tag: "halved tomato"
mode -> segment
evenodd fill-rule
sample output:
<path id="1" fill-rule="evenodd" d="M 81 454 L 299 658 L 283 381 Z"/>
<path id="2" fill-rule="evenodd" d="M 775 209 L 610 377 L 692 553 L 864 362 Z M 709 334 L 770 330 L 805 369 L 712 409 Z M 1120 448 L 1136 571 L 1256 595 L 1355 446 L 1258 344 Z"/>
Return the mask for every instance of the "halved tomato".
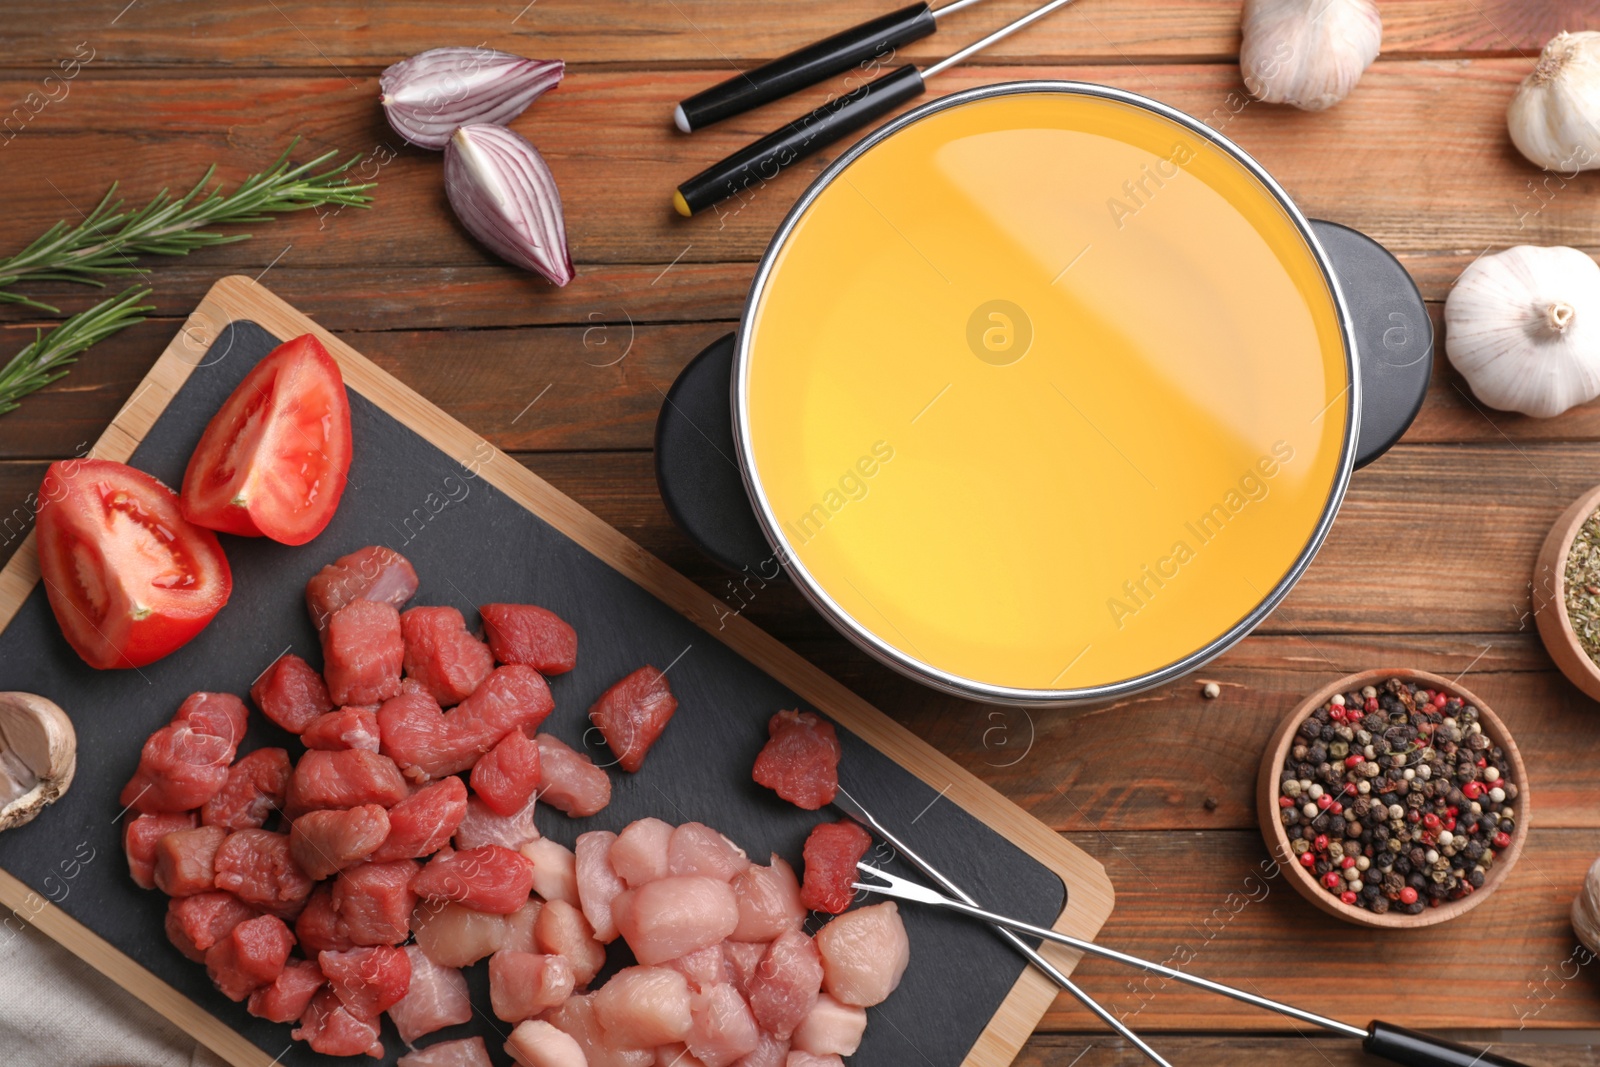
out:
<path id="1" fill-rule="evenodd" d="M 38 558 L 49 602 L 68 642 L 90 666 L 102 669 L 140 667 L 168 654 L 194 638 L 227 602 L 231 591 L 231 570 L 215 535 L 184 520 L 177 495 L 154 477 L 118 462 L 76 458 L 51 464 L 41 485 L 37 527 Z"/>
<path id="2" fill-rule="evenodd" d="M 284 544 L 301 545 L 316 537 L 330 522 L 345 488 L 352 451 L 349 403 L 338 366 L 315 337 L 308 334 L 279 345 L 253 368 L 211 419 L 188 465 L 181 490 L 183 515 L 197 525 L 242 536 L 265 536 Z"/>

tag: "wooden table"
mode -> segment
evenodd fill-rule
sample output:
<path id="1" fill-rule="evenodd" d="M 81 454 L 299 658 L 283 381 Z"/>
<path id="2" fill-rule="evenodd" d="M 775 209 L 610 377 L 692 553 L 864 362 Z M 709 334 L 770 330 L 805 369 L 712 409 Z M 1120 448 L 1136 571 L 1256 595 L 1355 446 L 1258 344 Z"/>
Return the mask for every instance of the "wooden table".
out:
<path id="1" fill-rule="evenodd" d="M 1373 1016 L 1518 1044 L 1507 1053 L 1535 1065 L 1599 1063 L 1600 965 L 1579 966 L 1566 910 L 1600 844 L 1600 710 L 1555 672 L 1531 625 L 1528 582 L 1543 533 L 1569 501 L 1600 479 L 1600 403 L 1542 422 L 1485 410 L 1440 357 L 1426 406 L 1401 445 L 1356 478 L 1331 539 L 1292 596 L 1251 638 L 1196 677 L 1104 708 L 1031 714 L 966 705 L 916 687 L 858 653 L 781 585 L 739 590 L 673 528 L 656 491 L 649 448 L 663 392 L 694 353 L 732 327 L 759 252 L 819 159 L 720 218 L 677 219 L 666 199 L 675 182 L 823 96 L 820 91 L 685 139 L 669 127 L 672 102 L 723 76 L 889 6 L 833 0 L 512 0 L 497 4 L 275 0 L 258 2 L 9 0 L 0 63 L 0 251 L 90 207 L 114 178 L 139 202 L 160 186 L 187 187 L 211 161 L 229 181 L 270 162 L 296 133 L 311 147 L 374 153 L 375 208 L 257 226 L 255 239 L 152 266 L 159 317 L 95 348 L 72 375 L 0 420 L 0 554 L 9 555 L 29 523 L 28 499 L 49 460 L 81 451 L 113 417 L 199 295 L 223 273 L 253 275 L 647 548 L 713 591 L 1101 859 L 1120 893 L 1103 942 L 1156 960 L 1191 957 L 1193 970 L 1361 1023 Z M 1504 133 L 1504 105 L 1547 37 L 1562 29 L 1600 28 L 1593 0 L 1382 0 L 1386 52 L 1347 102 L 1319 116 L 1249 102 L 1236 71 L 1238 0 L 1085 0 L 938 82 L 938 92 L 1012 78 L 1060 77 L 1102 82 L 1155 96 L 1221 127 L 1274 173 L 1309 214 L 1358 226 L 1399 253 L 1436 310 L 1459 270 L 1482 251 L 1525 242 L 1600 249 L 1600 175 L 1549 178 L 1521 160 Z M 1306 692 L 1340 673 L 1405 664 L 1460 678 L 1500 711 L 1524 747 L 1536 796 L 1535 825 L 1519 870 L 1495 898 L 1457 923 L 1414 933 L 1371 933 L 1324 917 L 1270 876 L 1251 800 L 1256 761 L 1273 725 Z M 435 155 L 401 147 L 376 106 L 378 71 L 428 46 L 477 43 L 569 63 L 566 83 L 514 124 L 544 151 L 563 190 L 578 280 L 562 292 L 490 261 L 449 217 Z M 1352 1043 L 1291 1031 L 1276 1016 L 1090 961 L 1078 969 L 1084 986 L 1182 1064 L 1233 1064 L 1250 1057 L 1352 1064 L 1364 1059 Z M 1020 1062 L 1091 1067 L 1138 1060 L 1071 1000 L 1060 1000 Z M 907 52 L 912 61 L 936 57 L 1029 7 L 1031 0 L 990 0 Z M 37 322 L 13 310 L 0 317 L 0 350 L 9 356 Z M 92 56 L 71 82 L 44 84 L 45 74 L 72 57 Z M 1201 700 L 1203 681 L 1220 683 L 1220 699 Z M 56 288 L 68 308 L 91 298 Z"/>

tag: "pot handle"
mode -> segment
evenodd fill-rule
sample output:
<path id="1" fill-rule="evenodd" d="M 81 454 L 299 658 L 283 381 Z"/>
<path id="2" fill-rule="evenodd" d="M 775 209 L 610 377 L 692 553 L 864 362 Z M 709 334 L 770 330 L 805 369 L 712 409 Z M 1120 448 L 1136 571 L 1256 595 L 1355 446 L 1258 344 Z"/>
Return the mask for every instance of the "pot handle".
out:
<path id="1" fill-rule="evenodd" d="M 668 392 L 657 421 L 654 453 L 658 487 L 673 522 L 707 555 L 729 569 L 770 581 L 783 571 L 756 520 L 741 476 L 733 434 L 730 396 L 735 346 L 731 332 L 710 344 L 685 367 Z M 1381 245 L 1353 228 L 1314 219 L 1311 224 L 1333 266 L 1355 330 L 1363 407 L 1355 466 L 1362 467 L 1379 457 L 1403 435 L 1420 408 L 1432 373 L 1433 327 L 1422 297 L 1404 267 Z"/>

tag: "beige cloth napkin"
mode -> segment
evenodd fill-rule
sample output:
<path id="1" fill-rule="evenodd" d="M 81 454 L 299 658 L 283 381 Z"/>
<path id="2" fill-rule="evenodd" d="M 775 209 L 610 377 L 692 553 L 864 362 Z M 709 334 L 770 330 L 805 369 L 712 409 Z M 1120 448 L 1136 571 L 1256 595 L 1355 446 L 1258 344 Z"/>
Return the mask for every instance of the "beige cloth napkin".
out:
<path id="1" fill-rule="evenodd" d="M 0 927 L 0 1062 L 7 1067 L 226 1067 L 222 1061 L 170 1023 L 31 926 L 18 931 L 15 922 Z"/>

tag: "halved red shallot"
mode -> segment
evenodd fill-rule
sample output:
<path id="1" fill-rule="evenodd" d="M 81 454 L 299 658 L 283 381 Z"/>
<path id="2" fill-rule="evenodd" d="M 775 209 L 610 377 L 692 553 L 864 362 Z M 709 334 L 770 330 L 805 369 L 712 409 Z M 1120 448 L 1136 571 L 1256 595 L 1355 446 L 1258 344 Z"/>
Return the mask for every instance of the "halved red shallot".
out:
<path id="1" fill-rule="evenodd" d="M 443 150 L 456 128 L 481 122 L 504 126 L 528 107 L 539 96 L 558 85 L 564 74 L 564 62 L 536 60 L 481 47 L 444 47 L 429 50 L 389 66 L 380 77 L 381 102 L 391 126 L 410 143 L 432 150 Z"/>
<path id="2" fill-rule="evenodd" d="M 567 245 L 560 195 L 548 166 L 534 146 L 518 134 L 493 124 L 476 124 L 457 128 L 445 149 L 445 187 L 451 206 L 466 229 L 491 251 L 512 264 L 541 274 L 559 286 L 565 286 L 575 276 Z"/>

